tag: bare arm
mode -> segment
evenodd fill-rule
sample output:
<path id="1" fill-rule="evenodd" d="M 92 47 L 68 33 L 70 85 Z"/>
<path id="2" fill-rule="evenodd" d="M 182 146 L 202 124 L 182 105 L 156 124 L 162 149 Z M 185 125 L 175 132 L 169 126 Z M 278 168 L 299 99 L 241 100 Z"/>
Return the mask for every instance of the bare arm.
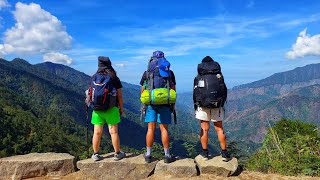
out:
<path id="1" fill-rule="evenodd" d="M 140 91 L 141 95 L 144 90 L 144 86 L 141 86 L 141 93 Z"/>
<path id="2" fill-rule="evenodd" d="M 117 89 L 117 94 L 119 107 L 120 115 L 123 115 L 123 101 L 121 88 Z"/>

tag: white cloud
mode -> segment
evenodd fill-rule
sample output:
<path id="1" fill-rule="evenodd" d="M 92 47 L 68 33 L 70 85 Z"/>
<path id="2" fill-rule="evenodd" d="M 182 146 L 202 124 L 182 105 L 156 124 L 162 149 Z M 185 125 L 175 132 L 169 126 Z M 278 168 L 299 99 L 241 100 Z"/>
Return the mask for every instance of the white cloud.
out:
<path id="1" fill-rule="evenodd" d="M 191 54 L 198 50 L 214 50 L 219 48 L 223 48 L 241 39 L 245 39 L 266 38 L 281 30 L 280 28 L 273 28 L 276 26 L 274 18 L 254 18 L 217 16 L 210 18 L 203 18 L 169 22 L 164 22 L 161 26 L 167 28 L 161 28 L 157 25 L 147 27 L 135 28 L 117 28 L 110 32 L 110 31 L 102 33 L 106 39 L 107 39 L 120 44 L 127 44 L 126 51 L 120 52 L 119 53 L 129 56 L 136 60 L 148 58 L 154 50 L 161 50 L 165 52 L 166 56 L 182 56 Z"/>
<path id="2" fill-rule="evenodd" d="M 9 29 L 4 33 L 3 42 L 3 49 L 5 53 L 10 54 L 29 55 L 44 54 L 50 52 L 55 52 L 63 50 L 67 50 L 71 49 L 72 41 L 72 37 L 66 32 L 66 28 L 62 25 L 61 21 L 51 14 L 40 7 L 40 5 L 34 3 L 26 4 L 19 2 L 15 5 L 16 9 L 13 13 L 16 23 L 13 27 Z"/>
<path id="3" fill-rule="evenodd" d="M 5 7 L 9 7 L 10 5 L 7 0 L 0 0 L 0 10 Z"/>
<path id="4" fill-rule="evenodd" d="M 311 35 L 307 34 L 307 28 L 300 32 L 300 33 L 295 43 L 292 47 L 292 50 L 286 53 L 286 57 L 289 59 L 302 58 L 300 57 L 311 56 L 320 56 L 320 34 L 315 35 L 313 36 L 309 36 Z"/>
<path id="5" fill-rule="evenodd" d="M 314 14 L 309 16 L 293 19 L 282 22 L 280 25 L 281 26 L 284 28 L 296 27 L 301 25 L 306 24 L 312 23 L 320 20 L 320 13 L 316 14 Z"/>
<path id="6" fill-rule="evenodd" d="M 114 65 L 120 67 L 124 67 L 127 66 L 123 63 L 118 63 Z"/>
<path id="7" fill-rule="evenodd" d="M 0 58 L 4 58 L 4 57 L 6 54 L 4 50 L 4 47 L 1 43 L 0 45 Z"/>
<path id="8" fill-rule="evenodd" d="M 72 59 L 66 55 L 59 53 L 55 52 L 52 52 L 44 54 L 43 59 L 46 62 L 52 62 L 62 64 L 66 64 L 70 65 L 72 63 Z"/>

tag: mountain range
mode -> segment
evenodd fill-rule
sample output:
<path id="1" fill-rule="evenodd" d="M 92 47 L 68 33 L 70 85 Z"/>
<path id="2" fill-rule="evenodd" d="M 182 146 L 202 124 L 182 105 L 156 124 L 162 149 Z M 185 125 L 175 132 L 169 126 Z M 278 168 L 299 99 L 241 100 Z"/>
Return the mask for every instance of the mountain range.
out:
<path id="1" fill-rule="evenodd" d="M 0 156 L 52 150 L 59 152 L 70 152 L 77 156 L 82 155 L 86 148 L 84 143 L 86 119 L 84 102 L 84 92 L 88 87 L 90 76 L 64 65 L 47 62 L 33 65 L 22 59 L 17 58 L 11 61 L 0 59 L 0 91 L 0 116 L 2 121 L 1 132 Z M 320 64 L 312 64 L 304 67 L 300 67 L 290 71 L 275 74 L 267 78 L 251 83 L 238 86 L 228 90 L 228 100 L 226 106 L 226 116 L 224 122 L 224 127 L 229 141 L 236 142 L 246 149 L 252 147 L 252 143 L 257 144 L 261 143 L 267 131 L 268 127 L 283 118 L 298 119 L 320 125 L 320 100 L 318 96 L 320 92 Z M 198 141 L 199 123 L 194 117 L 194 112 L 191 92 L 178 94 L 178 100 L 176 105 L 178 120 L 178 124 L 170 126 L 171 139 L 173 152 L 183 156 L 193 156 L 199 152 L 200 146 Z M 147 130 L 146 124 L 140 120 L 140 112 L 141 104 L 139 100 L 140 92 L 140 86 L 122 82 L 123 90 L 125 114 L 119 126 L 121 144 L 128 150 L 138 151 L 145 147 L 145 134 Z M 210 150 L 219 151 L 216 135 L 212 128 L 210 132 Z M 112 149 L 109 138 L 104 138 L 102 145 L 104 150 L 108 151 Z M 157 144 L 161 144 L 160 133 L 158 129 L 155 135 Z M 89 122 L 89 129 L 92 130 L 92 126 Z M 157 146 L 159 151 L 161 151 L 161 146 Z"/>
<path id="2" fill-rule="evenodd" d="M 248 139 L 254 142 L 261 142 L 266 134 L 266 128 L 268 127 L 282 118 L 297 119 L 318 125 L 320 125 L 320 96 L 320 64 L 311 64 L 306 66 L 297 68 L 289 71 L 278 73 L 264 79 L 232 88 L 228 94 L 227 110 L 226 127 L 229 133 L 233 133 L 237 137 L 241 139 Z"/>
<path id="3" fill-rule="evenodd" d="M 3 122 L 1 127 L 0 156 L 23 153 L 45 151 L 51 150 L 61 152 L 74 152 L 73 155 L 81 155 L 81 152 L 85 152 L 85 136 L 86 116 L 84 102 L 84 92 L 88 87 L 91 77 L 67 66 L 47 62 L 33 65 L 22 59 L 17 58 L 11 61 L 0 59 L 0 80 L 1 78 L 0 117 Z M 140 118 L 140 86 L 122 82 L 123 97 L 124 101 L 125 115 L 119 125 L 119 131 L 122 145 L 128 150 L 140 150 L 145 147 L 145 136 L 147 129 L 146 125 Z M 198 132 L 197 121 L 190 116 L 189 113 L 183 110 L 182 105 L 177 104 L 177 108 L 181 109 L 177 112 L 178 124 L 170 126 L 171 139 L 173 152 L 185 156 L 195 154 L 196 150 L 189 148 L 199 146 L 197 135 Z M 104 150 L 111 151 L 111 144 L 107 138 L 102 145 Z M 155 137 L 155 142 L 161 145 L 161 138 L 159 129 L 157 129 Z M 63 147 L 64 140 L 70 147 L 54 149 L 54 144 Z M 89 121 L 89 130 L 94 129 Z M 46 136 L 49 140 L 44 139 L 42 134 L 46 134 Z M 36 146 L 47 147 L 49 148 L 35 148 Z M 106 127 L 105 134 L 109 136 Z M 158 150 L 162 152 L 160 145 Z M 89 120 L 91 114 L 89 110 Z M 53 143 L 49 147 L 48 143 Z"/>
<path id="4" fill-rule="evenodd" d="M 320 64 L 311 64 L 303 67 L 299 67 L 289 71 L 277 73 L 261 80 L 228 89 L 228 98 L 225 107 L 226 113 L 224 123 L 224 127 L 229 140 L 239 142 L 252 142 L 258 144 L 262 142 L 267 132 L 267 128 L 271 126 L 282 118 L 297 120 L 297 119 L 320 126 L 320 96 Z M 183 102 L 188 111 L 193 112 L 192 92 L 187 92 L 179 95 L 180 99 L 184 99 Z"/>

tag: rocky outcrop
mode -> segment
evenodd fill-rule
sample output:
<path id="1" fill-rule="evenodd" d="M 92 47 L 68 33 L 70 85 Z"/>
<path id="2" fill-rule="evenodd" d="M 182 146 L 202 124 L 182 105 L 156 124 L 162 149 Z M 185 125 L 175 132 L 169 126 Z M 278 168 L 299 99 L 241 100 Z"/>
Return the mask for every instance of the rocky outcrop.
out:
<path id="1" fill-rule="evenodd" d="M 30 153 L 32 154 L 14 156 L 10 157 L 2 158 L 0 160 L 0 179 L 7 179 L 18 180 L 28 178 L 43 176 L 64 176 L 75 171 L 74 162 L 74 157 L 68 154 L 64 153 Z"/>
<path id="2" fill-rule="evenodd" d="M 115 161 L 113 157 L 113 153 L 108 153 L 110 154 L 103 155 L 104 159 L 96 162 L 90 159 L 83 160 L 77 162 L 77 167 L 82 171 L 84 175 L 90 179 L 99 179 L 103 180 L 114 179 L 143 179 L 147 177 L 152 174 L 158 161 L 154 160 L 150 163 L 145 163 L 143 155 L 139 155 L 127 154 L 127 157 L 119 161 Z"/>
<path id="3" fill-rule="evenodd" d="M 200 174 L 209 174 L 218 176 L 222 176 L 227 177 L 231 175 L 236 171 L 238 167 L 238 163 L 236 158 L 232 158 L 230 161 L 226 162 L 222 161 L 222 157 L 221 156 L 217 156 L 212 158 L 208 158 L 210 159 L 206 161 L 199 155 L 195 158 L 195 161 L 200 171 Z"/>
<path id="4" fill-rule="evenodd" d="M 187 159 L 181 159 L 171 163 L 167 164 L 162 160 L 157 163 L 154 174 L 159 177 L 162 176 L 177 178 L 181 178 L 183 177 L 185 178 L 197 176 L 196 164 L 195 164 L 193 159 L 185 158 Z"/>
<path id="5" fill-rule="evenodd" d="M 77 168 L 81 170 L 76 173 L 66 176 L 66 175 L 75 171 L 74 162 L 74 157 L 68 154 L 60 153 L 31 153 L 31 154 L 15 156 L 0 159 L 0 179 L 9 180 L 9 179 L 16 180 L 31 178 L 35 178 L 35 180 L 40 180 L 42 178 L 46 180 L 53 178 L 58 179 L 75 180 L 79 179 L 96 180 L 121 179 L 128 179 L 132 180 L 139 179 L 177 179 L 181 178 L 185 179 L 210 176 L 211 177 L 228 177 L 236 171 L 238 166 L 237 159 L 234 158 L 228 162 L 223 162 L 221 156 L 213 157 L 206 161 L 203 160 L 201 156 L 197 156 L 195 159 L 185 158 L 178 159 L 174 162 L 167 164 L 162 160 L 160 161 L 153 159 L 151 163 L 146 163 L 142 154 L 141 155 L 127 154 L 127 157 L 121 160 L 117 161 L 114 158 L 114 153 L 111 153 L 104 155 L 102 160 L 96 162 L 91 159 L 82 160 L 77 162 Z M 49 178 L 48 176 L 55 176 Z"/>

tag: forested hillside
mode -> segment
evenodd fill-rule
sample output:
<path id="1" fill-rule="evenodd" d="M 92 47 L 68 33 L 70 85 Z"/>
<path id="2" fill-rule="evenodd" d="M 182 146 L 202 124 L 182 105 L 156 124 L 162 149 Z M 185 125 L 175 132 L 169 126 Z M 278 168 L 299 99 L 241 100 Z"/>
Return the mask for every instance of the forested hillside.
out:
<path id="1" fill-rule="evenodd" d="M 10 62 L 0 58 L 0 78 L 1 80 L 0 115 L 2 123 L 1 128 L 1 142 L 0 146 L 1 156 L 7 156 L 15 154 L 22 154 L 30 152 L 44 152 L 48 151 L 63 152 L 68 152 L 77 156 L 84 156 L 86 148 L 85 145 L 85 130 L 86 120 L 85 107 L 83 102 L 84 96 L 84 92 L 90 80 L 90 76 L 63 65 L 55 64 L 47 62 L 41 64 L 31 65 L 26 61 L 18 58 Z M 140 88 L 141 87 L 123 82 L 123 90 L 125 115 L 122 119 L 119 129 L 122 144 L 126 150 L 135 151 L 141 151 L 145 146 L 145 142 L 146 124 L 140 120 L 140 111 L 141 105 L 139 99 Z M 193 156 L 197 154 L 199 149 L 198 137 L 197 136 L 199 130 L 198 123 L 184 107 L 182 104 L 177 104 L 177 110 L 178 124 L 170 127 L 172 146 L 173 152 L 182 156 Z M 160 131 L 157 129 L 156 136 L 155 152 L 162 154 L 160 135 Z M 104 151 L 111 151 L 111 147 L 107 137 L 102 144 Z M 89 129 L 92 130 L 92 126 L 89 122 Z M 105 128 L 105 134 L 108 134 Z"/>
<path id="2" fill-rule="evenodd" d="M 241 139 L 246 139 L 258 143 L 262 142 L 267 132 L 267 119 L 273 124 L 282 118 L 297 119 L 303 120 L 305 122 L 313 123 L 320 126 L 320 100 L 319 96 L 320 92 L 320 64 L 312 64 L 304 67 L 300 67 L 290 71 L 275 74 L 265 79 L 254 82 L 236 87 L 230 90 L 228 96 L 228 102 L 227 106 L 228 114 L 226 121 L 226 128 L 237 137 Z"/>

